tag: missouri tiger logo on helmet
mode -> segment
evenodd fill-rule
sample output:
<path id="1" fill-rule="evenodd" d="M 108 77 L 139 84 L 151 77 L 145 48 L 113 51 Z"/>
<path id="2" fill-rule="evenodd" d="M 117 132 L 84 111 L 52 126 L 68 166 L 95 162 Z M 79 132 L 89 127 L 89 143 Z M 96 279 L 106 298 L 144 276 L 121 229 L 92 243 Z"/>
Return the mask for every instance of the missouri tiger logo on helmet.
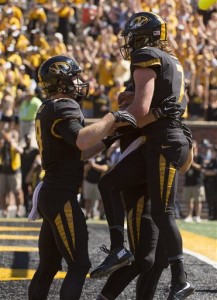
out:
<path id="1" fill-rule="evenodd" d="M 121 33 L 121 37 L 124 38 L 124 43 L 120 46 L 120 50 L 122 55 L 124 59 L 130 59 L 130 54 L 137 49 L 148 46 L 152 46 L 154 42 L 159 40 L 162 41 L 167 41 L 167 26 L 165 21 L 161 17 L 154 13 L 150 12 L 140 12 L 135 14 L 130 17 Z"/>
<path id="2" fill-rule="evenodd" d="M 56 74 L 61 74 L 62 72 L 67 74 L 67 73 L 71 71 L 72 67 L 66 62 L 56 62 L 50 66 L 50 72 Z"/>

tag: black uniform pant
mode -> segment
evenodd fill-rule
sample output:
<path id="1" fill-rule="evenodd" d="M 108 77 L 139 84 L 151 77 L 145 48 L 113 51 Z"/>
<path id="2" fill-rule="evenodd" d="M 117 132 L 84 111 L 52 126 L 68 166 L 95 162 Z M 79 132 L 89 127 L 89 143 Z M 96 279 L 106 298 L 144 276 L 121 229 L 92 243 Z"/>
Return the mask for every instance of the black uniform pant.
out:
<path id="1" fill-rule="evenodd" d="M 36 272 L 34 275 L 29 287 L 29 299 L 34 300 L 42 300 L 47 298 L 50 286 L 57 271 L 61 269 L 61 261 L 64 257 L 68 267 L 67 273 L 63 281 L 60 292 L 60 299 L 65 300 L 75 300 L 80 299 L 83 285 L 88 271 L 90 267 L 90 263 L 88 255 L 88 235 L 86 221 L 77 199 L 77 191 L 50 186 L 47 186 L 44 182 L 39 193 L 38 204 L 39 211 L 43 218 L 43 221 L 39 237 L 39 257 L 40 261 Z"/>
<path id="2" fill-rule="evenodd" d="M 152 219 L 150 213 L 150 202 L 148 197 L 146 184 L 142 184 L 126 190 L 122 193 L 122 198 L 126 213 L 127 221 L 127 227 L 128 239 L 131 251 L 134 253 L 135 260 L 131 265 L 123 267 L 111 274 L 101 292 L 107 299 L 112 300 L 117 298 L 118 296 L 131 281 L 138 275 L 139 275 L 137 282 L 136 293 L 136 299 L 141 300 L 152 300 L 161 274 L 164 268 L 168 266 L 166 254 L 164 250 L 164 246 L 161 239 L 159 239 L 159 231 Z"/>
<path id="3" fill-rule="evenodd" d="M 123 213 L 120 213 L 121 209 L 120 200 L 122 192 L 127 189 L 142 183 L 147 182 L 147 192 L 151 202 L 151 211 L 152 217 L 160 232 L 165 243 L 168 256 L 170 261 L 176 260 L 182 258 L 182 239 L 178 228 L 175 221 L 174 208 L 174 201 L 176 198 L 178 170 L 186 161 L 189 147 L 186 139 L 181 128 L 170 128 L 155 133 L 151 136 L 147 136 L 147 140 L 144 144 L 120 161 L 112 170 L 102 177 L 99 183 L 99 187 L 104 205 L 106 215 L 108 222 L 110 228 L 123 225 Z"/>

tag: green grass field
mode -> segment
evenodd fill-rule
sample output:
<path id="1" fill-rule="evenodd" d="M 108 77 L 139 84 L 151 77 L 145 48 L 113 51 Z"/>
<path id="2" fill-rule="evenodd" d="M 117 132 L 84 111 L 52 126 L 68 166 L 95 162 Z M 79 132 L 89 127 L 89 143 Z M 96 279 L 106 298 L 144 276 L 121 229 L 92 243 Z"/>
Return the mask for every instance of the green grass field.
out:
<path id="1" fill-rule="evenodd" d="M 179 229 L 187 231 L 203 236 L 215 239 L 217 239 L 217 221 L 212 221 L 204 220 L 200 223 L 192 222 L 194 223 L 187 223 L 181 220 L 177 220 L 177 223 L 179 227 Z"/>

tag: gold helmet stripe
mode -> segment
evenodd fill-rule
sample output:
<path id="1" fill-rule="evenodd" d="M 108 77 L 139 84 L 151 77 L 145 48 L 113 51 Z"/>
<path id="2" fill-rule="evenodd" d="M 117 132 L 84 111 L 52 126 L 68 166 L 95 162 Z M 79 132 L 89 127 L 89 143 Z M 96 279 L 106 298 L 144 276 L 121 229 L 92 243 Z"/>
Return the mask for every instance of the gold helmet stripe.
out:
<path id="1" fill-rule="evenodd" d="M 166 40 L 167 38 L 167 29 L 166 22 L 158 15 L 152 12 L 153 15 L 160 21 L 161 25 L 161 29 L 160 40 Z"/>
<path id="2" fill-rule="evenodd" d="M 167 39 L 167 28 L 165 23 L 164 22 L 161 26 L 161 29 L 160 40 L 162 40 L 162 41 Z"/>

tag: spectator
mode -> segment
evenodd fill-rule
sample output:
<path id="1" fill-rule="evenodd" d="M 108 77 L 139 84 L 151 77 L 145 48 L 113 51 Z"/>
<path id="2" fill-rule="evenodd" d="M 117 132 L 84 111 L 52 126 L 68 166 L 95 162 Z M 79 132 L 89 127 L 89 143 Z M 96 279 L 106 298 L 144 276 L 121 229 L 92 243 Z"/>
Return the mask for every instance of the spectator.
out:
<path id="1" fill-rule="evenodd" d="M 97 85 L 95 88 L 94 95 L 93 93 L 90 97 L 93 103 L 93 117 L 96 118 L 100 118 L 102 117 L 111 110 L 110 108 L 110 104 L 109 99 L 106 93 L 105 94 L 105 89 L 104 85 L 100 84 L 102 85 Z"/>
<path id="2" fill-rule="evenodd" d="M 96 200 L 98 200 L 98 207 L 100 216 L 100 220 L 104 218 L 104 210 L 100 193 L 99 194 L 98 183 L 103 174 L 109 170 L 108 160 L 105 152 L 103 152 L 88 161 L 85 166 L 85 174 L 86 172 L 85 178 L 83 182 L 83 188 L 84 207 L 86 211 L 86 219 L 93 218 L 94 216 L 94 208 Z"/>
<path id="3" fill-rule="evenodd" d="M 28 21 L 29 20 L 28 26 L 28 30 L 30 31 L 35 29 L 39 29 L 41 33 L 42 32 L 46 33 L 47 31 L 47 22 L 48 22 L 46 13 L 43 7 L 35 2 L 33 2 L 29 11 Z"/>
<path id="4" fill-rule="evenodd" d="M 16 215 L 19 217 L 24 217 L 26 213 L 24 203 L 24 199 L 22 189 L 21 162 L 20 156 L 24 150 L 19 146 L 18 141 L 19 138 L 17 130 L 14 129 L 15 122 L 12 117 L 6 117 L 6 121 L 2 116 L 1 127 L 0 154 L 0 190 L 0 208 L 5 210 L 7 206 L 6 201 L 6 196 L 12 193 L 15 197 L 16 211 Z"/>
<path id="5" fill-rule="evenodd" d="M 52 42 L 51 40 L 51 47 L 49 53 L 50 56 L 59 55 L 65 55 L 67 51 L 66 46 L 63 41 L 63 35 L 60 33 L 56 32 L 54 35 L 54 38 Z"/>
<path id="6" fill-rule="evenodd" d="M 204 94 L 204 90 L 203 85 L 197 85 L 196 88 L 195 93 L 192 95 L 190 95 L 190 101 L 188 106 L 189 118 L 189 119 L 194 120 L 202 120 L 204 117 L 204 105 L 205 101 Z"/>
<path id="7" fill-rule="evenodd" d="M 111 60 L 110 59 L 110 55 L 105 53 L 104 54 L 103 53 L 99 62 L 98 66 L 95 67 L 95 73 L 97 78 L 97 82 L 105 86 L 105 92 L 108 92 L 113 85 L 114 85 L 113 76 L 113 64 Z"/>
<path id="8" fill-rule="evenodd" d="M 208 107 L 207 112 L 206 120 L 209 121 L 217 121 L 217 88 L 216 90 L 212 89 L 214 90 L 210 90 L 210 95 Z"/>
<path id="9" fill-rule="evenodd" d="M 130 79 L 130 62 L 126 60 L 123 59 L 121 55 L 119 49 L 118 52 L 115 56 L 115 58 L 113 64 L 113 73 L 114 81 L 117 82 L 117 81 L 122 83 L 123 84 L 127 85 L 127 83 Z"/>
<path id="10" fill-rule="evenodd" d="M 54 9 L 54 13 L 55 11 L 58 17 L 58 26 L 56 30 L 58 32 L 62 34 L 65 45 L 68 45 L 68 41 L 70 30 L 71 32 L 70 21 L 71 19 L 74 15 L 74 9 L 70 6 L 70 2 L 68 1 L 63 1 L 60 5 L 55 8 Z"/>
<path id="11" fill-rule="evenodd" d="M 183 194 L 183 201 L 187 202 L 188 206 L 188 212 L 187 217 L 183 220 L 186 222 L 193 222 L 193 218 L 195 214 L 195 216 L 194 220 L 197 222 L 201 222 L 202 203 L 205 199 L 205 193 L 203 181 L 202 166 L 203 168 L 203 158 L 198 152 L 198 145 L 196 141 L 193 141 L 193 153 L 194 155 L 192 164 L 190 168 L 185 174 L 185 180 Z"/>
<path id="12" fill-rule="evenodd" d="M 110 90 L 108 94 L 109 102 L 110 100 L 110 106 L 112 111 L 117 111 L 118 109 L 118 97 L 119 93 L 124 91 L 125 89 L 125 87 L 122 80 L 117 79 L 116 81 L 115 79 L 115 84 Z"/>
<path id="13" fill-rule="evenodd" d="M 210 220 L 217 220 L 217 152 L 215 147 L 212 147 L 211 152 L 211 157 L 204 167 L 204 183 L 205 187 L 206 199 L 208 203 L 208 216 Z"/>
<path id="14" fill-rule="evenodd" d="M 82 104 L 82 111 L 84 115 L 85 118 L 93 118 L 93 101 L 95 93 L 97 82 L 96 84 L 96 79 L 95 81 L 94 79 L 89 81 L 89 95 L 83 100 L 81 106 Z"/>
<path id="15" fill-rule="evenodd" d="M 24 139 L 25 135 L 29 135 L 31 139 L 31 146 L 33 146 L 37 147 L 35 135 L 35 119 L 36 113 L 38 109 L 41 104 L 41 100 L 35 96 L 35 91 L 32 90 L 34 89 L 27 89 L 24 93 L 23 97 L 24 97 L 20 107 L 19 115 L 20 121 L 20 140 L 21 144 L 24 144 Z"/>
<path id="16" fill-rule="evenodd" d="M 31 142 L 31 136 L 27 134 L 24 136 L 25 144 L 21 157 L 21 161 L 22 181 L 22 188 L 24 196 L 24 204 L 27 212 L 29 213 L 30 209 L 30 202 L 32 194 L 31 184 L 30 186 L 29 180 L 27 180 L 27 175 L 29 178 L 29 174 L 32 168 L 36 165 L 38 160 L 39 152 L 38 148 L 32 147 Z"/>

